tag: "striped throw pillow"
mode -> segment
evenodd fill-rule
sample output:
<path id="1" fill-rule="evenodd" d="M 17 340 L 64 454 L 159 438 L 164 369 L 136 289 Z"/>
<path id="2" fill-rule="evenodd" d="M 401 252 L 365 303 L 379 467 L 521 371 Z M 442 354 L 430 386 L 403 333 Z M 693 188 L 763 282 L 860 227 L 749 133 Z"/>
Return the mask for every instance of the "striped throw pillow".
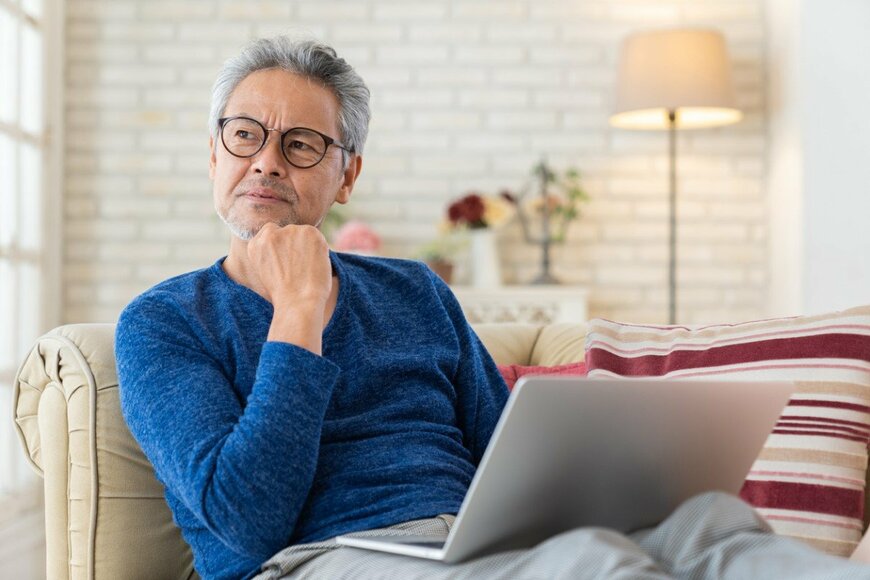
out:
<path id="1" fill-rule="evenodd" d="M 803 540 L 826 552 L 846 556 L 853 552 L 863 533 L 870 422 L 870 305 L 830 314 L 705 326 L 667 326 L 624 324 L 599 319 L 590 322 L 586 342 L 586 361 L 590 378 L 625 376 L 764 381 L 795 380 L 797 389 L 751 469 L 740 495 L 763 515 L 777 533 Z"/>

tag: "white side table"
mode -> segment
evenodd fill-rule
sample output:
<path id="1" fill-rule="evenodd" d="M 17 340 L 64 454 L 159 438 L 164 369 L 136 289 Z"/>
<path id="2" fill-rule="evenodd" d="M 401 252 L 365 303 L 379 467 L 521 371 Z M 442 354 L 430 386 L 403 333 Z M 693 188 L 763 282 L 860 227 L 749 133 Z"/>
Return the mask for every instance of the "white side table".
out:
<path id="1" fill-rule="evenodd" d="M 489 289 L 480 289 L 455 285 L 452 289 L 462 307 L 466 317 L 470 323 L 505 322 L 515 322 L 539 324 L 546 324 L 558 322 L 585 322 L 587 318 L 588 291 L 585 287 L 558 285 L 549 285 L 533 286 L 506 286 Z"/>

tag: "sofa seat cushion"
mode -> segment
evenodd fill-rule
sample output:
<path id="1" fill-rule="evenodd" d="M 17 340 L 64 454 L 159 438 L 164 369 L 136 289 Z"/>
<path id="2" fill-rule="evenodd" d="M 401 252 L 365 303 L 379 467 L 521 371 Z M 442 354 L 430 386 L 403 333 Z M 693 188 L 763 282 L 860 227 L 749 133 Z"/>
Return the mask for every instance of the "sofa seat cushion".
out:
<path id="1" fill-rule="evenodd" d="M 624 324 L 602 320 L 591 320 L 586 341 L 586 359 L 590 377 L 631 376 L 756 381 L 761 389 L 764 381 L 793 380 L 798 387 L 748 474 L 740 496 L 754 506 L 778 533 L 806 541 L 827 552 L 846 556 L 855 549 L 863 533 L 870 419 L 870 306 L 830 314 L 704 326 L 667 326 Z"/>

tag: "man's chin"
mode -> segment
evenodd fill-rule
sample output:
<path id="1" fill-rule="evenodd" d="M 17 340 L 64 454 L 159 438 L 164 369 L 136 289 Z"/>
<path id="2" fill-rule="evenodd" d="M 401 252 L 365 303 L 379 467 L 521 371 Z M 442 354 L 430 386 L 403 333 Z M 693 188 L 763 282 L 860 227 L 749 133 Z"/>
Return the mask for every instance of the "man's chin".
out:
<path id="1" fill-rule="evenodd" d="M 218 215 L 233 235 L 238 238 L 244 241 L 248 241 L 255 236 L 266 222 L 265 221 L 257 225 L 246 223 L 241 223 L 240 221 L 224 216 L 219 211 Z"/>
<path id="2" fill-rule="evenodd" d="M 223 216 L 219 216 L 234 236 L 244 241 L 248 241 L 254 237 L 266 223 L 275 223 L 279 228 L 295 223 L 292 219 L 288 218 L 277 220 L 265 220 L 256 224 L 244 223 L 240 223 L 232 219 L 227 219 Z"/>

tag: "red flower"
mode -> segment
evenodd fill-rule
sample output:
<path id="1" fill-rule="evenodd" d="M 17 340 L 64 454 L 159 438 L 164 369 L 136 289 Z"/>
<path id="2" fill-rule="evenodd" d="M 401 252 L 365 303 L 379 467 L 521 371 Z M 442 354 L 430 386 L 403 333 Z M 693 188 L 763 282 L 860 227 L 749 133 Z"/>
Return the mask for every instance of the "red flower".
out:
<path id="1" fill-rule="evenodd" d="M 452 224 L 457 224 L 462 220 L 463 216 L 463 211 L 461 201 L 457 201 L 450 204 L 448 208 L 448 218 Z"/>
<path id="2" fill-rule="evenodd" d="M 483 220 L 485 208 L 483 201 L 479 194 L 475 193 L 471 193 L 451 204 L 448 208 L 448 217 L 452 224 L 458 224 L 464 223 L 473 228 L 480 228 L 487 227 Z"/>

